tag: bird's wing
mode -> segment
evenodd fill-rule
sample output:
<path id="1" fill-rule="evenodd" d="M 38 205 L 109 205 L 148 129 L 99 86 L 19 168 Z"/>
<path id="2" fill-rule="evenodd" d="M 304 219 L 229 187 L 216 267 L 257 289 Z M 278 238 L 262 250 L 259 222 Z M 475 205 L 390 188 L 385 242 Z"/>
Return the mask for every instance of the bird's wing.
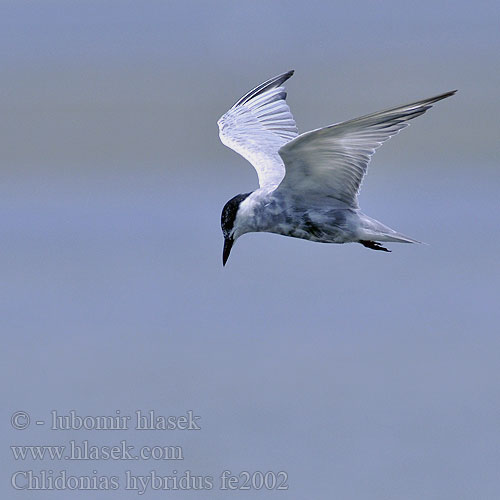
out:
<path id="1" fill-rule="evenodd" d="M 372 155 L 383 143 L 408 125 L 408 121 L 425 113 L 436 102 L 452 95 L 457 91 L 452 91 L 440 95 L 403 106 L 386 110 L 302 134 L 282 147 L 279 152 L 286 166 L 286 175 L 277 190 L 290 190 L 311 197 L 330 197 L 341 201 L 357 209 L 357 194 Z"/>
<path id="2" fill-rule="evenodd" d="M 220 139 L 224 144 L 240 154 L 252 164 L 257 171 L 260 187 L 277 186 L 284 177 L 285 169 L 278 151 L 282 146 L 297 136 L 298 132 L 295 122 L 286 101 L 286 93 L 282 84 L 293 75 L 293 70 L 275 77 L 259 85 L 244 96 L 225 114 L 218 121 Z"/>

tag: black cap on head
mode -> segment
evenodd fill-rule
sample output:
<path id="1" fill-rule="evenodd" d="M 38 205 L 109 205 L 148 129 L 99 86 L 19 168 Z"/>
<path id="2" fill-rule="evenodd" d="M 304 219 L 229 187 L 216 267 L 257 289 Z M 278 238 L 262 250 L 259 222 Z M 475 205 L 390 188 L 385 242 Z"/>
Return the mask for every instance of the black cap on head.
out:
<path id="1" fill-rule="evenodd" d="M 227 261 L 234 241 L 231 235 L 238 209 L 242 201 L 246 199 L 251 193 L 237 195 L 227 202 L 223 208 L 221 216 L 221 226 L 224 237 L 223 266 Z"/>

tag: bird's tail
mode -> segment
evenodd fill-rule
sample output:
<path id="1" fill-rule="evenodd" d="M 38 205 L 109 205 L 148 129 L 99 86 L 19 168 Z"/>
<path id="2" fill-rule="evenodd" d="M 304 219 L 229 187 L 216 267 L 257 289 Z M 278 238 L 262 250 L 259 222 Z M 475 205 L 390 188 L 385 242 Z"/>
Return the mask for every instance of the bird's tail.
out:
<path id="1" fill-rule="evenodd" d="M 360 239 L 365 240 L 406 243 L 416 243 L 420 244 L 424 243 L 420 241 L 407 236 L 394 230 L 374 219 L 362 214 L 361 218 L 362 222 L 362 226 L 360 229 Z"/>
<path id="2" fill-rule="evenodd" d="M 375 239 L 377 241 L 398 242 L 403 243 L 426 244 L 421 241 L 411 238 L 399 232 L 394 231 L 390 233 L 380 233 Z"/>

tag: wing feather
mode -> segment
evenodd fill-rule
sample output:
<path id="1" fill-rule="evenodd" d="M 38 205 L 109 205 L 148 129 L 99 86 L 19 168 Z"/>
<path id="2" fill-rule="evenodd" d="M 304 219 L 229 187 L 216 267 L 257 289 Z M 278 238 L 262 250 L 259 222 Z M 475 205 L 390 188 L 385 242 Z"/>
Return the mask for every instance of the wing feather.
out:
<path id="1" fill-rule="evenodd" d="M 409 125 L 408 121 L 423 114 L 436 102 L 452 95 L 457 91 L 452 91 L 437 96 L 402 106 L 375 113 L 302 134 L 282 147 L 279 151 L 286 167 L 286 174 L 278 189 L 298 191 L 304 196 L 327 197 L 334 198 L 357 209 L 357 194 L 371 158 L 377 148 L 390 138 Z"/>
<path id="2" fill-rule="evenodd" d="M 277 186 L 282 180 L 285 174 L 285 168 L 282 160 L 278 153 L 280 148 L 299 134 L 294 120 L 286 101 L 287 94 L 282 84 L 293 75 L 293 70 L 273 78 L 259 85 L 245 95 L 225 114 L 218 121 L 220 139 L 222 143 L 240 154 L 254 166 L 258 174 L 260 187 L 266 187 Z"/>

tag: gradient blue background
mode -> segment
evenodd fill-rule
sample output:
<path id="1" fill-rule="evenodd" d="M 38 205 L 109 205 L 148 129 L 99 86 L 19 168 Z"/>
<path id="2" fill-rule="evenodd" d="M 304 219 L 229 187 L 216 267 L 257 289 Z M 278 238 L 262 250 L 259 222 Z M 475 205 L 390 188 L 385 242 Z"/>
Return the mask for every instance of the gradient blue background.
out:
<path id="1" fill-rule="evenodd" d="M 253 498 L 497 500 L 500 494 L 499 250 L 499 168 L 500 9 L 497 2 L 358 2 L 30 1 L 0 2 L 0 135 L 1 149 L 0 223 L 2 350 L 2 486 L 5 498 L 137 498 L 136 492 L 15 492 L 8 486 L 14 470 L 67 469 L 69 474 L 118 474 L 131 467 L 135 474 L 190 469 L 194 474 L 218 476 L 223 469 L 288 471 L 289 492 L 147 492 L 142 498 Z M 366 213 L 430 246 L 392 245 L 393 254 L 369 251 L 359 245 L 327 246 L 265 234 L 249 234 L 236 243 L 227 268 L 221 268 L 220 209 L 230 197 L 257 187 L 256 173 L 245 161 L 219 143 L 216 121 L 247 89 L 291 67 L 297 72 L 287 84 L 291 109 L 302 131 L 457 88 L 459 94 L 439 104 L 375 154 L 359 200 Z M 45 426 L 15 432 L 8 423 L 13 410 L 28 410 L 34 419 L 48 419 L 51 410 L 99 416 L 153 409 L 162 415 L 178 415 L 190 409 L 202 417 L 199 433 L 51 431 Z M 14 462 L 9 444 L 63 444 L 72 439 L 112 445 L 125 438 L 130 444 L 183 445 L 185 463 L 152 462 Z"/>

